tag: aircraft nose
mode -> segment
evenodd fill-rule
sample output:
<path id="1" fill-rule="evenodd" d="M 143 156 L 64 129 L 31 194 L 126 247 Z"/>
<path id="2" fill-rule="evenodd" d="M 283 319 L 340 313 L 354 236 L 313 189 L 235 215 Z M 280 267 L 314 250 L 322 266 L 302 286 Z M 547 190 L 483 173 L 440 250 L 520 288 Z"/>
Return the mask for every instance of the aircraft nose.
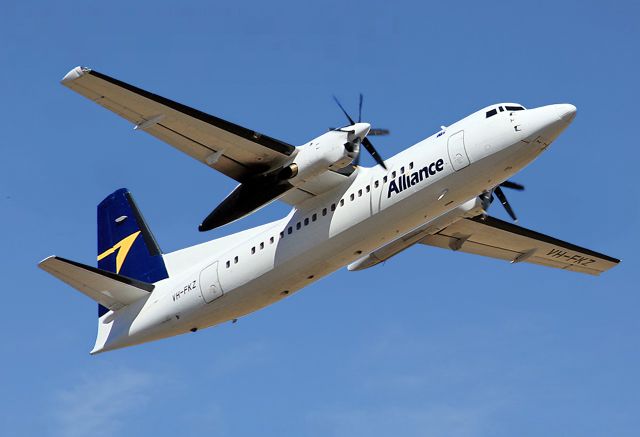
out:
<path id="1" fill-rule="evenodd" d="M 555 107 L 555 111 L 559 119 L 565 123 L 568 124 L 572 122 L 576 115 L 577 109 L 574 105 L 570 104 L 556 104 Z"/>

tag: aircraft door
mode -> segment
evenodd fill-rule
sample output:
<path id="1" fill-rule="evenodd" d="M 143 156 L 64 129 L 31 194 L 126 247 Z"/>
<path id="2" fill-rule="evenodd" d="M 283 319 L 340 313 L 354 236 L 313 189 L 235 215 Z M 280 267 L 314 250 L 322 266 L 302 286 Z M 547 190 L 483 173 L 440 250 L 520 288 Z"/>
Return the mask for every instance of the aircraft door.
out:
<path id="1" fill-rule="evenodd" d="M 464 131 L 459 131 L 449 137 L 448 142 L 448 154 L 453 167 L 457 171 L 469 165 L 470 163 L 465 147 L 464 142 Z"/>
<path id="2" fill-rule="evenodd" d="M 205 302 L 209 303 L 218 298 L 223 294 L 218 275 L 218 261 L 210 265 L 203 270 L 200 275 L 200 288 L 202 296 Z"/>

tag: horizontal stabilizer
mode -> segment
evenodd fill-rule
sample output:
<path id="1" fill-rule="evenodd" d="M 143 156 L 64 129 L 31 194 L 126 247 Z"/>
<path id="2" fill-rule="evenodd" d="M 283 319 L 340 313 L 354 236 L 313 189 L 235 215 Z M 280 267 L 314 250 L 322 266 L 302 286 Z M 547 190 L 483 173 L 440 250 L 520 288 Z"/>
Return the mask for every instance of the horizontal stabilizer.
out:
<path id="1" fill-rule="evenodd" d="M 117 274 L 55 256 L 51 256 L 39 263 L 39 267 L 81 292 L 110 310 L 117 310 L 147 296 L 154 289 L 154 285 Z"/>

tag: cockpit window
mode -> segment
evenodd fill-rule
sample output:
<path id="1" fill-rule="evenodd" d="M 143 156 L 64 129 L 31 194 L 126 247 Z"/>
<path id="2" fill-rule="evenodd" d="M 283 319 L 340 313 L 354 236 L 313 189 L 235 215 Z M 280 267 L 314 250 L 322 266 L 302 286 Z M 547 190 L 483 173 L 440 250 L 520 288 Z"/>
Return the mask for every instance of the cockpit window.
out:
<path id="1" fill-rule="evenodd" d="M 505 106 L 506 110 L 509 111 L 515 111 L 524 110 L 524 108 L 520 106 Z"/>
<path id="2" fill-rule="evenodd" d="M 492 117 L 493 116 L 497 114 L 497 108 L 496 110 L 495 108 L 491 110 L 486 112 L 486 118 Z"/>

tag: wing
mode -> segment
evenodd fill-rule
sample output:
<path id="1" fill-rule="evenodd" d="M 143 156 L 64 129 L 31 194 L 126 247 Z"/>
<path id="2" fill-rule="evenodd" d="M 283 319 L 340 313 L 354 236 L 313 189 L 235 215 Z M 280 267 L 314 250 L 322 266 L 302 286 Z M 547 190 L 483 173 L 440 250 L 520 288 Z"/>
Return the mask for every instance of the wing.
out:
<path id="1" fill-rule="evenodd" d="M 462 219 L 434 234 L 424 237 L 418 243 L 506 260 L 513 263 L 520 262 L 526 262 L 578 272 L 596 275 L 608 270 L 618 264 L 619 260 L 597 252 L 574 245 L 534 231 L 489 216 Z"/>
<path id="2" fill-rule="evenodd" d="M 289 161 L 296 148 L 289 144 L 232 123 L 141 89 L 85 67 L 76 67 L 63 78 L 62 84 L 126 119 L 133 123 L 136 129 L 143 130 L 205 164 L 240 182 L 245 181 L 256 175 L 278 167 Z"/>

